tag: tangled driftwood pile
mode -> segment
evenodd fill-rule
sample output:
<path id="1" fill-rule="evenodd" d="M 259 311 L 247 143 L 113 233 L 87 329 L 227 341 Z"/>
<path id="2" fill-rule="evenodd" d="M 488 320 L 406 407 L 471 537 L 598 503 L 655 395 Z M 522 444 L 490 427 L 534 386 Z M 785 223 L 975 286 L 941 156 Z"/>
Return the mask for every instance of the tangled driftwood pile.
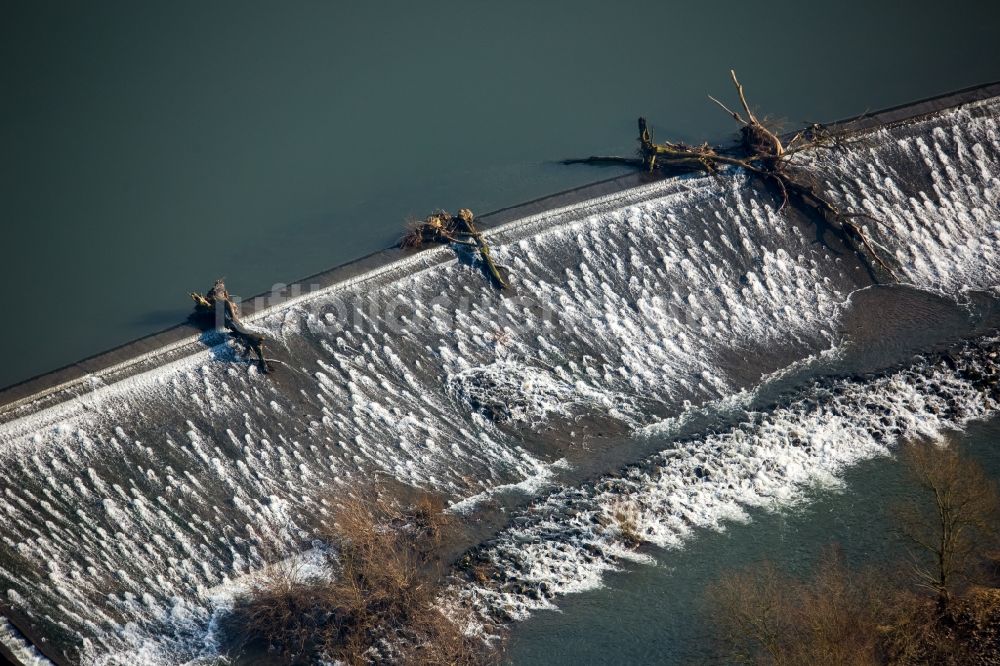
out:
<path id="1" fill-rule="evenodd" d="M 784 206 L 790 202 L 795 206 L 816 212 L 850 247 L 857 241 L 864 249 L 865 255 L 895 280 L 895 275 L 877 247 L 855 220 L 863 218 L 878 224 L 879 220 L 864 212 L 842 210 L 820 191 L 819 179 L 806 168 L 793 162 L 793 155 L 809 149 L 836 146 L 838 137 L 816 124 L 796 134 L 785 145 L 776 132 L 759 120 L 748 104 L 743 88 L 734 71 L 730 72 L 739 100 L 742 113 L 733 110 L 713 97 L 709 97 L 727 112 L 740 126 L 740 144 L 735 150 L 727 150 L 705 144 L 695 146 L 672 142 L 654 143 L 645 118 L 638 119 L 640 145 L 637 158 L 595 156 L 582 159 L 563 160 L 563 164 L 621 164 L 653 170 L 674 172 L 699 171 L 715 174 L 728 166 L 741 169 L 761 179 L 776 190 Z"/>
<path id="2" fill-rule="evenodd" d="M 471 210 L 463 208 L 455 215 L 442 211 L 431 215 L 414 225 L 400 243 L 402 248 L 418 248 L 426 244 L 455 244 L 475 247 L 480 255 L 485 270 L 495 285 L 501 289 L 509 289 L 509 279 L 506 269 L 496 264 L 491 255 L 489 246 L 474 224 L 474 216 Z"/>

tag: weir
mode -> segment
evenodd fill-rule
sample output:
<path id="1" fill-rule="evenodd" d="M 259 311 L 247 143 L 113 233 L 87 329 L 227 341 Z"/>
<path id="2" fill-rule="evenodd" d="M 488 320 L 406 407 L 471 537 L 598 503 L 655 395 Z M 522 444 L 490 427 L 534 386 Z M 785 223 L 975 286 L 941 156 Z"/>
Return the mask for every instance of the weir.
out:
<path id="1" fill-rule="evenodd" d="M 489 616 L 514 620 L 557 601 L 558 595 L 599 584 L 601 572 L 636 554 L 622 527 L 627 518 L 641 542 L 677 548 L 693 527 L 742 518 L 744 506 L 786 502 L 803 484 L 834 476 L 853 461 L 887 453 L 896 442 L 989 415 L 997 408 L 994 365 L 1000 271 L 1000 86 L 992 85 L 846 122 L 845 147 L 800 156 L 826 174 L 829 195 L 878 218 L 864 227 L 895 264 L 901 286 L 880 286 L 863 260 L 804 216 L 741 175 L 656 179 L 629 175 L 477 219 L 497 261 L 510 269 L 511 291 L 498 292 L 475 265 L 476 257 L 445 249 L 383 252 L 243 304 L 244 320 L 268 333 L 269 350 L 283 365 L 265 377 L 220 335 L 181 326 L 0 392 L 0 454 L 4 468 L 0 516 L 0 639 L 9 658 L 32 659 L 28 641 L 54 661 L 65 663 L 172 663 L 215 657 L 223 647 L 220 620 L 257 570 L 312 548 L 311 526 L 335 498 L 378 477 L 438 491 L 469 516 L 489 502 L 506 516 L 471 555 L 501 573 L 490 582 L 456 580 L 449 595 Z"/>

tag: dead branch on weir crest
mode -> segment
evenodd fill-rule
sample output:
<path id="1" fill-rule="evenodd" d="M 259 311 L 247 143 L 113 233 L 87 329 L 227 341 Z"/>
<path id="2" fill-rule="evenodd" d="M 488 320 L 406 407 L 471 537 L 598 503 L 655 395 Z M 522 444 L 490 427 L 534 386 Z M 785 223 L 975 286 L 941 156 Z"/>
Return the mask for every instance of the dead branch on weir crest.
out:
<path id="1" fill-rule="evenodd" d="M 195 317 L 203 321 L 209 321 L 219 315 L 225 326 L 236 340 L 244 345 L 247 353 L 253 353 L 257 359 L 259 369 L 265 374 L 270 372 L 271 368 L 264 354 L 264 347 L 265 337 L 259 333 L 247 328 L 240 319 L 238 306 L 231 298 L 225 286 L 224 280 L 221 278 L 216 280 L 211 290 L 204 296 L 196 292 L 191 292 L 190 296 L 195 303 Z"/>
<path id="2" fill-rule="evenodd" d="M 486 272 L 496 286 L 501 289 L 509 289 L 509 281 L 506 269 L 494 262 L 489 247 L 480 231 L 476 228 L 472 211 L 464 207 L 455 216 L 443 211 L 430 215 L 422 221 L 415 224 L 400 242 L 400 247 L 407 249 L 415 249 L 429 243 L 446 244 L 453 244 L 473 247 L 477 249 Z"/>
<path id="3" fill-rule="evenodd" d="M 623 165 L 670 173 L 703 172 L 714 175 L 726 167 L 741 169 L 760 179 L 768 186 L 776 190 L 782 201 L 781 208 L 789 203 L 817 213 L 850 245 L 859 242 L 867 257 L 895 280 L 895 274 L 873 242 L 855 220 L 864 218 L 876 224 L 880 221 L 866 213 L 842 210 L 810 183 L 809 173 L 791 164 L 791 157 L 806 149 L 828 146 L 833 137 L 820 126 L 814 125 L 795 135 L 784 145 L 776 132 L 760 121 L 750 108 L 743 86 L 731 69 L 731 77 L 736 90 L 742 112 L 733 110 L 714 97 L 709 97 L 739 124 L 741 140 L 737 150 L 728 151 L 705 144 L 695 146 L 667 141 L 658 144 L 653 141 L 645 117 L 638 118 L 639 148 L 637 158 L 592 156 L 588 158 L 564 160 L 562 164 Z"/>

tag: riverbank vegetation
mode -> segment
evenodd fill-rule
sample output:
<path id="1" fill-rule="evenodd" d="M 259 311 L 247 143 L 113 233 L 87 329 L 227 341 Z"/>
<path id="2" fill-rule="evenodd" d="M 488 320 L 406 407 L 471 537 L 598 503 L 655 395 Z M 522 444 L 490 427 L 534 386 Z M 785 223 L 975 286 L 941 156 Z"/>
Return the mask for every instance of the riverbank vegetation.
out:
<path id="1" fill-rule="evenodd" d="M 315 663 L 320 660 L 349 664 L 397 663 L 425 665 L 475 665 L 495 662 L 498 647 L 466 632 L 469 619 L 456 610 L 445 612 L 438 603 L 451 563 L 445 553 L 450 552 L 457 527 L 455 519 L 445 513 L 441 499 L 433 495 L 421 493 L 407 503 L 378 491 L 365 492 L 340 502 L 332 519 L 319 525 L 316 532 L 322 541 L 324 572 L 306 572 L 301 565 L 276 565 L 250 585 L 250 591 L 238 600 L 227 625 L 238 647 L 231 652 L 238 663 L 259 663 L 266 658 L 275 663 Z"/>
<path id="2" fill-rule="evenodd" d="M 1000 503 L 995 483 L 954 444 L 914 443 L 906 446 L 901 455 L 916 490 L 913 501 L 896 508 L 894 535 L 901 551 L 900 562 L 883 570 L 851 568 L 833 546 L 804 579 L 792 579 L 769 563 L 761 563 L 723 577 L 709 592 L 724 658 L 735 663 L 788 665 L 797 664 L 1000 664 L 1000 553 L 997 549 L 1000 530 Z"/>

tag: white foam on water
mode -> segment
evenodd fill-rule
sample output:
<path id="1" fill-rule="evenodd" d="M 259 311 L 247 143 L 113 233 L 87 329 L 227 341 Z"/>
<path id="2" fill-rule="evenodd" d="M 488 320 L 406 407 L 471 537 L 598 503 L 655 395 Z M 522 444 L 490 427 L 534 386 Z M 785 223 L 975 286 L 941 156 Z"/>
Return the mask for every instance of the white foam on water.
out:
<path id="1" fill-rule="evenodd" d="M 547 487 L 551 485 L 550 481 L 556 469 L 568 469 L 570 466 L 566 459 L 562 458 L 541 468 L 538 473 L 517 483 L 501 485 L 451 504 L 448 508 L 448 512 L 459 513 L 469 513 L 474 510 L 477 505 L 486 500 L 499 494 L 514 491 L 529 495 L 537 494 Z"/>
<path id="2" fill-rule="evenodd" d="M 52 662 L 27 641 L 22 636 L 7 619 L 0 617 L 0 643 L 24 666 L 52 666 Z"/>
<path id="3" fill-rule="evenodd" d="M 554 597 L 600 586 L 604 572 L 616 569 L 622 560 L 652 561 L 632 551 L 633 537 L 666 549 L 680 547 L 696 528 L 724 529 L 727 521 L 746 521 L 749 508 L 777 509 L 799 500 L 808 486 L 836 484 L 840 472 L 862 460 L 888 454 L 893 444 L 915 437 L 935 437 L 942 431 L 994 413 L 998 403 L 943 364 L 936 367 L 907 369 L 863 384 L 844 380 L 768 413 L 752 414 L 732 430 L 680 443 L 618 475 L 604 478 L 590 487 L 564 489 L 539 502 L 482 555 L 490 566 L 500 572 L 502 584 L 472 584 L 451 590 L 453 595 L 491 619 L 525 619 L 533 610 L 551 608 Z M 657 437 L 668 424 L 647 427 L 646 436 Z"/>
<path id="4" fill-rule="evenodd" d="M 863 145 L 847 151 L 808 153 L 803 160 L 826 174 L 826 187 L 849 209 L 870 214 L 874 219 L 856 218 L 867 234 L 888 251 L 898 264 L 904 282 L 952 295 L 968 289 L 986 290 L 1000 286 L 1000 171 L 996 157 L 1000 154 L 1000 117 L 996 100 L 986 100 L 901 128 L 881 129 L 864 138 Z"/>

